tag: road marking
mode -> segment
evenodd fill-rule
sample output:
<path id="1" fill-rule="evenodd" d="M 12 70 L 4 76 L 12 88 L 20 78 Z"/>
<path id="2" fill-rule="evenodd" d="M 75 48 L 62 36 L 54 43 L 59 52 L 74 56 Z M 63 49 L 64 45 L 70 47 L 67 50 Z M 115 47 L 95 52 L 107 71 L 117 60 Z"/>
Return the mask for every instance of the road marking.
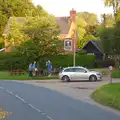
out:
<path id="1" fill-rule="evenodd" d="M 14 95 L 11 91 L 7 90 L 5 90 L 6 92 L 12 95 Z"/>
<path id="2" fill-rule="evenodd" d="M 24 99 L 17 95 L 14 96 L 19 99 L 25 103 L 26 103 L 28 102 L 24 100 Z"/>
<path id="3" fill-rule="evenodd" d="M 37 108 L 30 104 L 27 104 L 35 110 L 41 113 L 41 110 L 37 109 Z"/>
<path id="4" fill-rule="evenodd" d="M 46 115 L 46 113 L 42 112 L 42 111 L 35 107 L 31 104 L 27 104 L 29 103 L 22 98 L 16 94 L 15 94 L 12 92 L 8 90 L 1 86 L 0 85 L 0 89 L 6 90 L 4 91 L 7 92 L 9 94 L 13 95 L 20 100 L 28 105 L 33 109 L 40 113 L 42 114 L 40 115 L 44 115 L 48 120 L 54 120 L 52 118 Z"/>
<path id="5" fill-rule="evenodd" d="M 51 117 L 47 116 L 47 117 L 49 120 L 53 120 Z"/>
<path id="6" fill-rule="evenodd" d="M 47 115 L 45 113 L 41 113 L 43 115 Z"/>

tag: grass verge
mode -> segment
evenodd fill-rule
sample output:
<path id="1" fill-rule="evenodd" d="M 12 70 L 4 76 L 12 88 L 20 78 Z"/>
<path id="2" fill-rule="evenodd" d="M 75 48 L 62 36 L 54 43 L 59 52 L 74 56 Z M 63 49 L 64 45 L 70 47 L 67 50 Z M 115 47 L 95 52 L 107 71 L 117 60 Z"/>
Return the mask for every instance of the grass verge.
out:
<path id="1" fill-rule="evenodd" d="M 112 78 L 120 78 L 120 70 L 118 69 L 114 69 L 114 71 L 112 73 Z"/>
<path id="2" fill-rule="evenodd" d="M 115 83 L 111 84 L 105 85 L 101 87 L 94 92 L 93 93 L 91 96 L 95 101 L 101 104 L 114 108 L 120 110 L 120 83 Z"/>
<path id="3" fill-rule="evenodd" d="M 11 75 L 7 72 L 5 71 L 3 72 L 4 71 L 0 72 L 0 80 L 47 80 L 54 79 L 58 79 L 58 76 L 57 75 L 49 76 L 51 77 L 45 76 L 31 77 L 28 77 L 30 76 L 26 73 L 23 75 Z"/>

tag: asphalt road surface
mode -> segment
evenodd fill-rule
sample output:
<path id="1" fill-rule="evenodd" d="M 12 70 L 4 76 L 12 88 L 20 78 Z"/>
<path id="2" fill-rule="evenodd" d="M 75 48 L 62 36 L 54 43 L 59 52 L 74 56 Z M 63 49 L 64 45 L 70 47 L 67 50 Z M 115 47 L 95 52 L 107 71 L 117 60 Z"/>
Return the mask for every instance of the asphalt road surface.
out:
<path id="1" fill-rule="evenodd" d="M 78 100 L 72 98 L 64 95 L 60 93 L 55 91 L 56 90 L 52 90 L 42 87 L 40 87 L 28 84 L 21 83 L 10 81 L 0 81 L 0 104 L 4 110 L 6 110 L 12 112 L 12 115 L 8 116 L 9 120 L 120 120 L 120 114 L 118 114 L 114 112 L 105 110 L 100 107 Z"/>

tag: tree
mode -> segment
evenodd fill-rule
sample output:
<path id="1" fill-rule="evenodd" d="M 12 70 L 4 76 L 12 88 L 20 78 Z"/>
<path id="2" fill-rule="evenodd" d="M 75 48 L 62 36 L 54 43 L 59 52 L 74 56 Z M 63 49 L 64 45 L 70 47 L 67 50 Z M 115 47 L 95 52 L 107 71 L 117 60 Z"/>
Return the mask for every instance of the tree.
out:
<path id="1" fill-rule="evenodd" d="M 8 19 L 12 16 L 19 17 L 34 16 L 40 16 L 45 15 L 43 16 L 47 15 L 47 12 L 40 6 L 35 7 L 31 2 L 28 1 L 30 0 L 0 0 L 0 37 L 2 34 L 4 29 L 6 24 L 7 24 Z"/>
<path id="2" fill-rule="evenodd" d="M 26 18 L 23 18 L 23 22 L 19 23 L 18 23 L 16 19 L 18 18 L 14 17 L 12 18 L 11 19 L 11 23 L 9 23 L 9 28 L 8 35 L 6 37 L 7 41 L 8 41 L 10 46 L 12 47 L 10 48 L 17 46 L 18 46 L 22 43 L 25 42 L 25 41 L 30 39 L 29 36 L 28 37 L 25 33 L 24 35 L 24 31 L 22 29 L 26 22 L 27 22 Z"/>
<path id="3" fill-rule="evenodd" d="M 106 28 L 102 31 L 100 36 L 102 41 L 102 43 L 105 54 L 109 55 L 110 57 L 116 61 L 116 64 L 117 66 L 120 61 L 120 48 L 119 50 L 120 46 L 120 40 L 119 42 L 120 38 L 120 33 L 119 35 L 120 31 L 120 24 L 115 25 L 113 28 Z"/>
<path id="4" fill-rule="evenodd" d="M 119 20 L 120 15 L 119 17 L 120 11 L 120 0 L 105 0 L 104 4 L 106 5 L 104 6 L 112 6 L 113 8 L 113 13 L 116 21 L 119 21 L 120 19 Z"/>
<path id="5" fill-rule="evenodd" d="M 80 12 L 82 13 L 77 13 L 77 21 L 76 19 L 77 24 L 78 38 L 78 47 L 81 48 L 87 43 L 85 42 L 87 42 L 92 39 L 96 39 L 99 37 L 96 37 L 96 30 L 98 22 L 97 21 L 97 15 L 92 13 L 84 12 Z"/>
<path id="6" fill-rule="evenodd" d="M 39 59 L 41 57 L 48 55 L 53 55 L 58 53 L 57 48 L 60 47 L 61 43 L 58 39 L 59 30 L 56 24 L 55 20 L 52 16 L 48 16 L 48 18 L 44 17 L 38 17 L 40 16 L 36 17 L 27 17 L 27 21 L 24 25 L 24 27 L 20 30 L 24 32 L 19 34 L 22 34 L 18 36 L 23 36 L 21 37 L 26 38 L 25 42 L 22 42 L 21 40 L 21 44 L 14 46 L 14 51 L 19 52 L 19 53 L 24 55 L 31 59 Z M 12 31 L 11 34 L 12 36 Z M 28 37 L 25 37 L 26 36 Z"/>
<path id="7" fill-rule="evenodd" d="M 113 27 L 115 23 L 115 19 L 113 15 L 111 14 L 102 14 L 101 17 L 102 18 L 101 21 L 102 23 L 100 24 L 104 27 Z"/>

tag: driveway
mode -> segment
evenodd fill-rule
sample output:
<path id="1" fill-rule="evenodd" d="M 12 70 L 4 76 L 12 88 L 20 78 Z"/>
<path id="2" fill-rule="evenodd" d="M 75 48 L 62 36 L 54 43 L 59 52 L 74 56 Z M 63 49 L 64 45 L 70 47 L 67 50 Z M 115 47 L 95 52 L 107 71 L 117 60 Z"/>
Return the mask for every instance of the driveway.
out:
<path id="1" fill-rule="evenodd" d="M 81 81 L 77 82 L 73 82 L 65 83 L 58 80 L 42 80 L 44 81 L 40 80 L 26 81 L 22 81 L 22 82 L 35 85 L 51 89 L 52 90 L 54 90 L 66 95 L 72 97 L 76 99 L 83 100 L 85 103 L 85 101 L 90 103 L 94 103 L 93 102 L 90 97 L 90 96 L 92 93 L 94 91 L 101 86 L 109 83 L 110 82 L 110 78 L 108 75 L 107 77 L 103 77 L 103 80 L 102 81 L 92 82 Z M 120 82 L 120 79 L 112 79 L 113 82 Z"/>

